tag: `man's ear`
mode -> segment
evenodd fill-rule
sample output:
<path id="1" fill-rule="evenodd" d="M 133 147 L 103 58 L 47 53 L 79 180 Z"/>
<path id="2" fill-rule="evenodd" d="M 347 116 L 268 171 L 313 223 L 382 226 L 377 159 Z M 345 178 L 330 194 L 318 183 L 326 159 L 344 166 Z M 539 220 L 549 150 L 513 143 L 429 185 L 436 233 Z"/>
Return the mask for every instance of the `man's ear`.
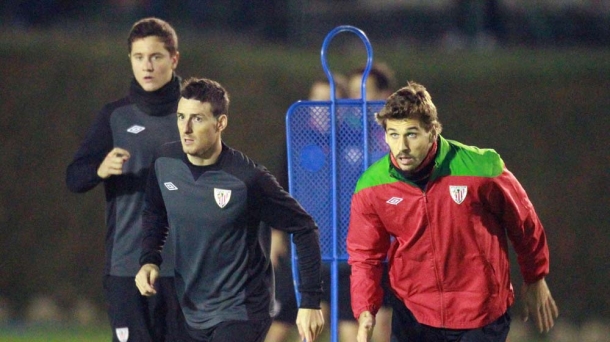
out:
<path id="1" fill-rule="evenodd" d="M 221 131 L 221 132 L 227 127 L 228 123 L 228 117 L 226 114 L 222 114 L 218 117 L 216 127 L 217 131 Z"/>
<path id="2" fill-rule="evenodd" d="M 177 68 L 180 57 L 180 54 L 177 50 L 174 55 L 170 57 L 172 60 L 172 70 L 175 70 Z"/>

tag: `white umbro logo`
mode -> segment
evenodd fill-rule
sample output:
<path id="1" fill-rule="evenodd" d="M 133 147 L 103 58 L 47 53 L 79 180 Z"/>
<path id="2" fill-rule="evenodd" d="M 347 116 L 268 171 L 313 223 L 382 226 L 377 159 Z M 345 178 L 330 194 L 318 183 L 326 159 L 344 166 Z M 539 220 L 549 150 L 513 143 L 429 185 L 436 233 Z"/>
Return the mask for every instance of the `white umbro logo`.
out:
<path id="1" fill-rule="evenodd" d="M 171 182 L 165 182 L 164 185 L 167 189 L 171 191 L 179 189 Z"/>
<path id="2" fill-rule="evenodd" d="M 135 134 L 137 134 L 146 129 L 145 128 L 145 127 L 137 125 L 134 125 L 127 129 L 127 132 Z"/>
<path id="3" fill-rule="evenodd" d="M 385 202 L 389 204 L 395 205 L 399 204 L 402 200 L 403 202 L 403 198 L 393 197 L 391 198 L 387 201 Z"/>

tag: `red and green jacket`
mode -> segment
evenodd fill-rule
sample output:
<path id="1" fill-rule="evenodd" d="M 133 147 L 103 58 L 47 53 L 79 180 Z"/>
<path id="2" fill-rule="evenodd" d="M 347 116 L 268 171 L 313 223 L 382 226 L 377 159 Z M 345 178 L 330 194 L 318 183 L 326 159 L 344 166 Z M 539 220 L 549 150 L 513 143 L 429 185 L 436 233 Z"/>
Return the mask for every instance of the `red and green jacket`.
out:
<path id="1" fill-rule="evenodd" d="M 377 312 L 382 303 L 383 292 L 380 284 L 383 260 L 388 260 L 390 284 L 394 293 L 411 310 L 418 322 L 429 326 L 454 329 L 469 329 L 481 327 L 492 322 L 502 315 L 515 300 L 510 278 L 508 238 L 515 249 L 525 283 L 533 283 L 549 273 L 549 252 L 543 227 L 525 191 L 494 150 L 468 146 L 440 137 L 434 168 L 429 181 L 424 190 L 407 180 L 391 163 L 389 156 L 382 158 L 363 173 L 358 182 L 352 200 L 349 230 L 347 237 L 347 248 L 352 269 L 351 280 L 352 309 L 356 318 L 364 311 Z"/>

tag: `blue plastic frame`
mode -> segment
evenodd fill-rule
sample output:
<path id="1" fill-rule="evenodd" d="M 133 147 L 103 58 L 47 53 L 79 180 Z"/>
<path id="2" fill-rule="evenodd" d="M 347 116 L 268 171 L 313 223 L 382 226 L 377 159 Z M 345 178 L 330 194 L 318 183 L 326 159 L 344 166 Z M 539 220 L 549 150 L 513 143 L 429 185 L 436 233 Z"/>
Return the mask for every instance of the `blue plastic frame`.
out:
<path id="1" fill-rule="evenodd" d="M 366 82 L 373 62 L 373 51 L 369 40 L 365 33 L 357 27 L 346 25 L 341 25 L 330 31 L 324 39 L 321 50 L 321 63 L 329 82 L 331 95 L 330 105 L 331 141 L 331 158 L 332 212 L 332 257 L 330 261 L 331 271 L 331 292 L 330 335 L 332 342 L 338 342 L 338 273 L 340 258 L 338 251 L 338 228 L 337 205 L 338 201 L 337 192 L 337 126 L 335 82 L 327 62 L 327 50 L 332 40 L 336 35 L 346 32 L 355 34 L 360 38 L 365 46 L 367 55 L 366 65 L 363 74 L 361 84 L 361 99 L 349 100 L 362 103 L 363 148 L 364 151 L 368 151 L 368 133 L 369 129 L 367 117 Z M 300 295 L 298 291 L 299 278 L 298 271 L 296 249 L 293 243 L 292 248 L 292 270 L 297 303 L 300 303 Z M 308 102 L 300 101 L 291 106 L 286 117 L 287 133 L 287 141 L 289 145 L 292 140 L 289 117 L 295 105 L 312 104 L 328 104 L 328 102 Z M 290 175 L 293 167 L 290 147 L 288 153 L 288 171 Z M 363 172 L 369 165 L 369 158 L 368 153 L 364 153 Z M 289 177 L 289 189 L 293 189 L 293 179 Z"/>

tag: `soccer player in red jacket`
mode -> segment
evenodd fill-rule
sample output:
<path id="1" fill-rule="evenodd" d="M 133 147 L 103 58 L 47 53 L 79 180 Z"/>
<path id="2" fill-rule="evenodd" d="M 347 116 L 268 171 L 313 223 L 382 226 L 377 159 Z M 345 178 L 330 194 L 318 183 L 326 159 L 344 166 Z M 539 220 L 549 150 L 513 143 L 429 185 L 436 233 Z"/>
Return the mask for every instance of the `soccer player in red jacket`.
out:
<path id="1" fill-rule="evenodd" d="M 435 107 L 427 90 L 420 84 L 410 82 L 389 97 L 384 107 L 375 117 L 385 131 L 385 139 L 391 152 L 367 169 L 359 179 L 352 200 L 347 246 L 352 273 L 351 282 L 352 309 L 359 322 L 358 342 L 370 341 L 376 314 L 382 303 L 383 293 L 381 285 L 382 264 L 387 257 L 391 290 L 398 299 L 393 304 L 392 341 L 505 341 L 510 327 L 510 307 L 515 299 L 509 271 L 508 239 L 516 251 L 521 272 L 525 283 L 522 289 L 526 319 L 531 316 L 542 333 L 553 327 L 558 310 L 544 279 L 549 272 L 549 253 L 544 229 L 525 191 L 494 150 L 477 148 L 446 139 L 440 135 L 442 129 Z"/>

